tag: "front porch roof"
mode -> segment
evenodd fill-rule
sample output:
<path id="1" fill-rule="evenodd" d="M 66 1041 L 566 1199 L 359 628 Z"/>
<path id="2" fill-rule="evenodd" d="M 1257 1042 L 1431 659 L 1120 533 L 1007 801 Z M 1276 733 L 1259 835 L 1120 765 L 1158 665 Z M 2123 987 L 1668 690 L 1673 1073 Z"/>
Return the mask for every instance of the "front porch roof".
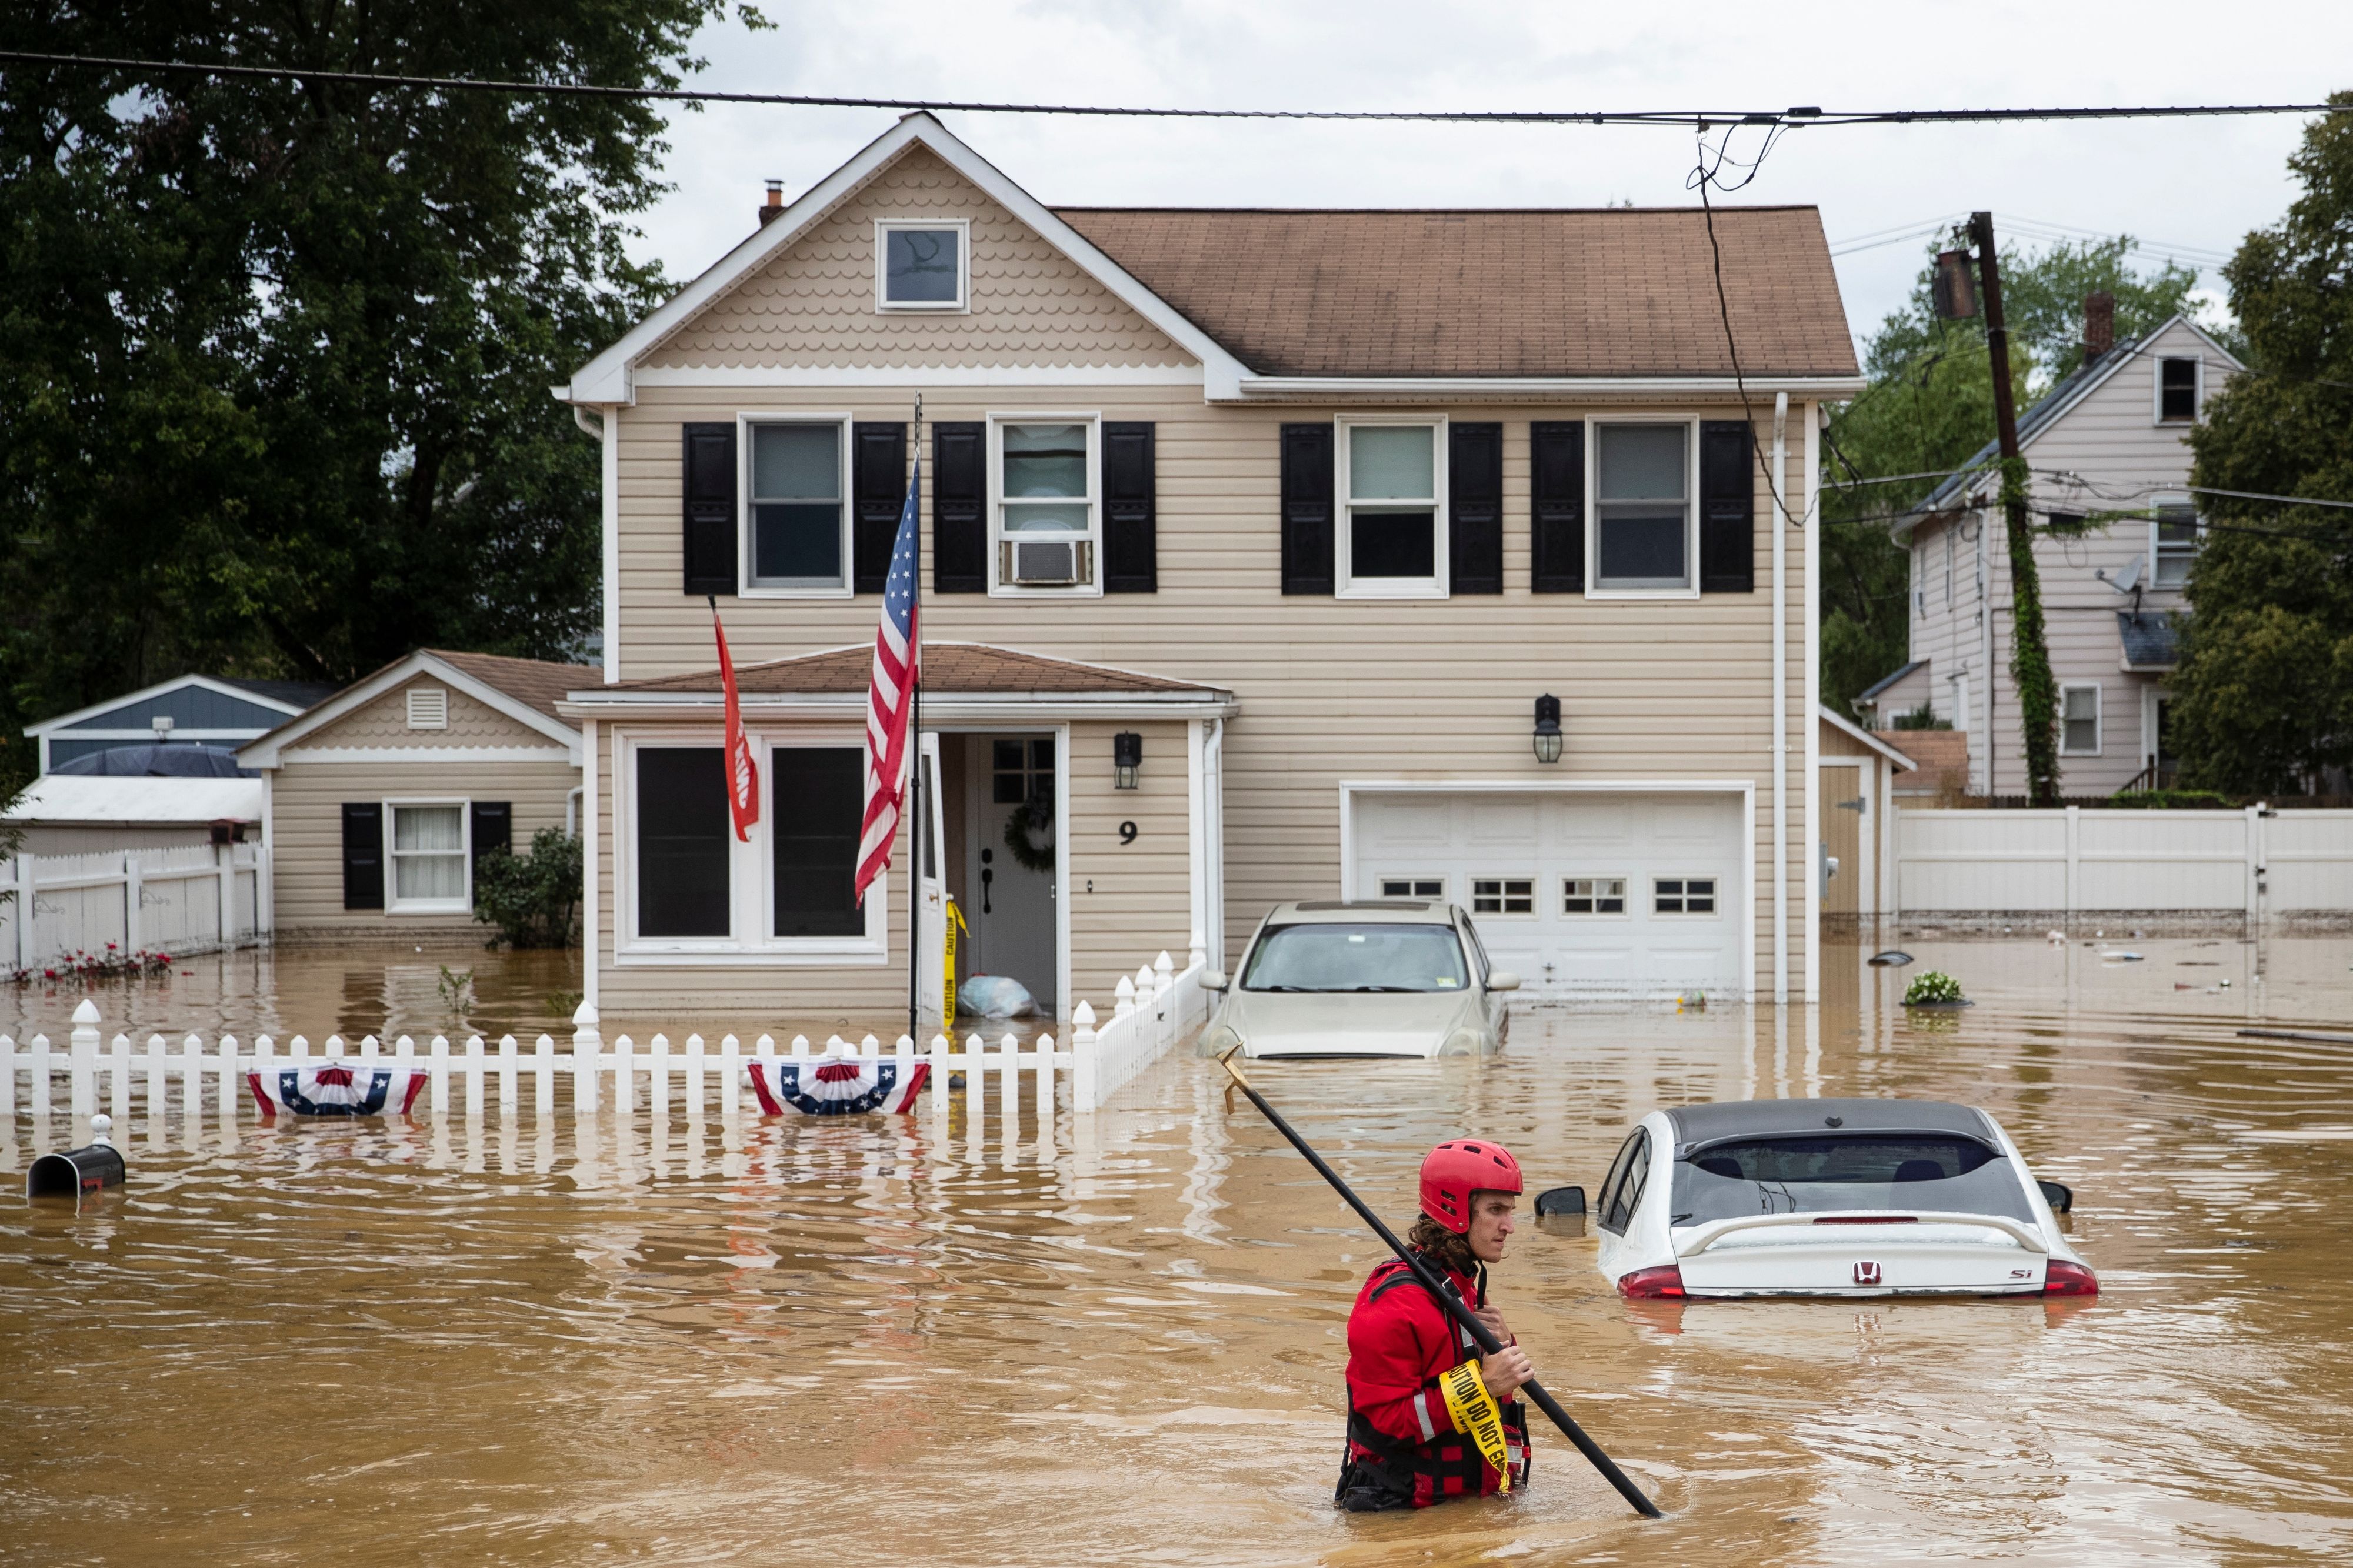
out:
<path id="1" fill-rule="evenodd" d="M 926 721 L 1016 721 L 1077 718 L 1229 718 L 1240 710 L 1234 693 L 1213 686 L 976 643 L 932 642 L 923 647 L 923 699 Z M 744 712 L 764 717 L 834 718 L 861 714 L 867 700 L 874 655 L 871 644 L 736 667 L 737 687 Z M 716 668 L 707 670 L 611 684 L 571 692 L 560 710 L 575 719 L 670 716 L 706 718 L 724 702 Z"/>

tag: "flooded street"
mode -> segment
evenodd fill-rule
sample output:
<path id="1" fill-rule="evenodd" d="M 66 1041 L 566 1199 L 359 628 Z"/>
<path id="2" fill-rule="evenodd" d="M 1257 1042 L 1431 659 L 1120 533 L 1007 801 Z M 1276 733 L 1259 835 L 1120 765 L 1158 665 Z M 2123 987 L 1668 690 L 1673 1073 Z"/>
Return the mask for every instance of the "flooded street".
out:
<path id="1" fill-rule="evenodd" d="M 0 1251 L 0 1554 L 23 1563 L 1283 1563 L 1918 1561 L 2232 1563 L 2353 1559 L 2353 1047 L 2238 1031 L 2353 1030 L 2353 942 L 1911 942 L 1912 970 L 1872 971 L 1847 947 L 1820 1008 L 1521 1012 L 1506 1055 L 1486 1062 L 1261 1064 L 1251 1077 L 1374 1205 L 1403 1226 L 1424 1150 L 1472 1131 L 1509 1143 L 1537 1186 L 1599 1181 L 1630 1121 L 1655 1105 L 1754 1095 L 1910 1095 L 1986 1106 L 2043 1175 L 2074 1186 L 2072 1235 L 2105 1287 L 2092 1302 L 1625 1303 L 1595 1270 L 1592 1237 L 1525 1223 L 1493 1293 L 1551 1389 L 1669 1514 L 1635 1520 L 1557 1435 L 1537 1427 L 1535 1482 L 1525 1495 L 1398 1516 L 1335 1514 L 1346 1309 L 1379 1246 L 1246 1103 L 1224 1110 L 1215 1067 L 1180 1051 L 1089 1119 L 953 1121 L 518 1117 L 192 1129 L 175 1113 L 118 1129 L 132 1181 L 82 1211 L 6 1199 Z M 324 1031 L 327 1009 L 434 1005 L 434 954 L 388 1003 L 353 974 L 280 998 L 262 1026 Z M 1906 973 L 1953 972 L 1978 1005 L 1926 1017 L 1893 1006 Z M 556 1012 L 521 1000 L 579 984 L 556 956 L 515 982 L 506 1027 L 556 1028 Z M 101 994 L 109 1026 L 217 1029 L 220 1023 Z M 61 1037 L 69 1008 L 20 994 L 17 1017 Z M 34 1144 L 20 1114 L 0 1181 L 17 1184 Z M 236 1008 L 234 974 L 190 1008 Z"/>

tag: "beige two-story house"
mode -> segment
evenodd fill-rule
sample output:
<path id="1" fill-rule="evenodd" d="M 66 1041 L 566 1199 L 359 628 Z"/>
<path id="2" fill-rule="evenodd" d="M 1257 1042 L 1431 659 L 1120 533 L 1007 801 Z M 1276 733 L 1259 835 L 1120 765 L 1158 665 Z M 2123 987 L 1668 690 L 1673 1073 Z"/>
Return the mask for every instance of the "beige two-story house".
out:
<path id="1" fill-rule="evenodd" d="M 2243 366 L 2210 334 L 2179 315 L 2120 345 L 2111 338 L 2112 302 L 2094 295 L 2087 310 L 2084 363 L 2057 382 L 2019 418 L 2021 450 L 2031 468 L 2030 505 L 2043 517 L 2110 518 L 2098 531 L 2065 539 L 2039 531 L 2032 544 L 2044 606 L 2047 644 L 2060 697 L 2059 759 L 2063 794 L 2085 796 L 2171 782 L 2166 679 L 2177 662 L 2188 580 L 2201 538 L 2188 436 L 2202 416 L 2207 400 Z M 2018 697 L 2010 678 L 2012 585 L 1991 443 L 1893 526 L 1894 538 L 1910 553 L 1909 660 L 1858 700 L 1878 723 L 1924 708 L 1967 735 L 1968 792 L 2014 796 L 2027 793 Z"/>
<path id="2" fill-rule="evenodd" d="M 1818 217 L 1810 207 L 1719 210 L 1722 305 L 1705 216 L 1694 210 L 1311 211 L 1049 208 L 927 116 L 913 114 L 794 201 L 557 390 L 604 441 L 604 679 L 562 705 L 586 746 L 591 995 L 609 1018 L 726 1010 L 796 1022 L 890 1017 L 907 1005 L 909 899 L 955 902 L 966 927 L 959 971 L 1013 974 L 1060 1017 L 1163 948 L 1229 967 L 1264 910 L 1282 899 L 1441 899 L 1472 911 L 1493 966 L 1520 971 L 1535 994 L 1812 994 L 1818 903 L 1812 490 L 1820 405 L 1862 385 Z M 913 886 L 906 846 L 862 903 L 851 898 L 868 673 L 897 516 L 920 460 L 925 848 Z M 738 838 L 725 811 L 711 601 L 726 625 L 765 794 L 760 823 Z"/>

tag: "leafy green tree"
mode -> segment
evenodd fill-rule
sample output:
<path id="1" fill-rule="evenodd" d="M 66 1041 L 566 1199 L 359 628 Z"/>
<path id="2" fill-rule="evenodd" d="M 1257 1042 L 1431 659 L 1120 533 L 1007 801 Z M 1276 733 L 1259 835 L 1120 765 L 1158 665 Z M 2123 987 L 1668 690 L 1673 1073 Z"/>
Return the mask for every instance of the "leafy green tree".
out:
<path id="1" fill-rule="evenodd" d="M 584 889 L 584 847 L 582 838 L 554 826 L 541 828 L 533 835 L 529 856 L 520 858 L 501 847 L 483 856 L 474 870 L 475 919 L 499 928 L 491 946 L 501 940 L 517 948 L 567 948 L 578 943 L 578 914 Z"/>
<path id="2" fill-rule="evenodd" d="M 2322 768 L 2353 765 L 2353 514 L 2342 508 L 2298 507 L 2207 495 L 2200 506 L 2213 525 L 2193 567 L 2187 592 L 2192 614 L 2181 664 L 2172 678 L 2174 733 L 2187 784 L 2237 793 L 2303 792 Z M 2289 163 L 2303 189 L 2277 226 L 2251 233 L 2224 270 L 2253 369 L 2208 401 L 2206 422 L 2192 433 L 2194 483 L 2211 489 L 2353 500 L 2353 115 L 2314 121 Z M 2353 93 L 2338 93 L 2330 101 L 2353 106 Z"/>
<path id="3" fill-rule="evenodd" d="M 659 194 L 660 116 L 646 103 L 9 64 L 0 74 L 0 736 L 18 746 L 24 722 L 188 669 L 346 680 L 423 644 L 547 657 L 575 651 L 597 616 L 597 453 L 546 389 L 654 301 L 661 280 L 625 255 L 626 221 Z M 109 6 L 37 0 L 0 12 L 0 44 L 39 52 L 639 86 L 672 84 L 689 68 L 688 40 L 724 0 L 565 0 L 501 8 L 406 0 L 123 0 Z"/>
<path id="4" fill-rule="evenodd" d="M 1936 488 L 1937 478 L 1863 484 L 1909 474 L 1941 475 L 1963 464 L 1995 436 L 1991 368 L 1981 320 L 1941 322 L 1933 312 L 1930 268 L 1923 268 L 1908 304 L 1886 317 L 1864 344 L 1865 392 L 1833 413 L 1824 451 L 1822 681 L 1826 703 L 1843 713 L 1855 695 L 1904 663 L 1907 648 L 1908 563 L 1887 531 L 1889 521 Z M 2149 331 L 2189 305 L 2197 273 L 2169 261 L 2146 273 L 2130 265 L 2137 242 L 2120 236 L 2107 240 L 2058 245 L 2031 256 L 2005 247 L 2000 258 L 2013 377 L 2021 409 L 2081 363 L 2082 299 L 2101 289 L 2115 294 L 2118 341 Z"/>

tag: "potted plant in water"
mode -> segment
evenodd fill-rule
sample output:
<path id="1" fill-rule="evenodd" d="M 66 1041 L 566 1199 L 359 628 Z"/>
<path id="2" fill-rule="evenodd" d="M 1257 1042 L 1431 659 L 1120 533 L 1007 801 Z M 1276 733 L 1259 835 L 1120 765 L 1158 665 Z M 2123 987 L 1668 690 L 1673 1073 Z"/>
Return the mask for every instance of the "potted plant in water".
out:
<path id="1" fill-rule="evenodd" d="M 1914 977 L 1907 986 L 1903 1004 L 1906 1008 L 1955 1009 L 1970 1005 L 1957 980 L 1943 972 L 1931 970 Z"/>

